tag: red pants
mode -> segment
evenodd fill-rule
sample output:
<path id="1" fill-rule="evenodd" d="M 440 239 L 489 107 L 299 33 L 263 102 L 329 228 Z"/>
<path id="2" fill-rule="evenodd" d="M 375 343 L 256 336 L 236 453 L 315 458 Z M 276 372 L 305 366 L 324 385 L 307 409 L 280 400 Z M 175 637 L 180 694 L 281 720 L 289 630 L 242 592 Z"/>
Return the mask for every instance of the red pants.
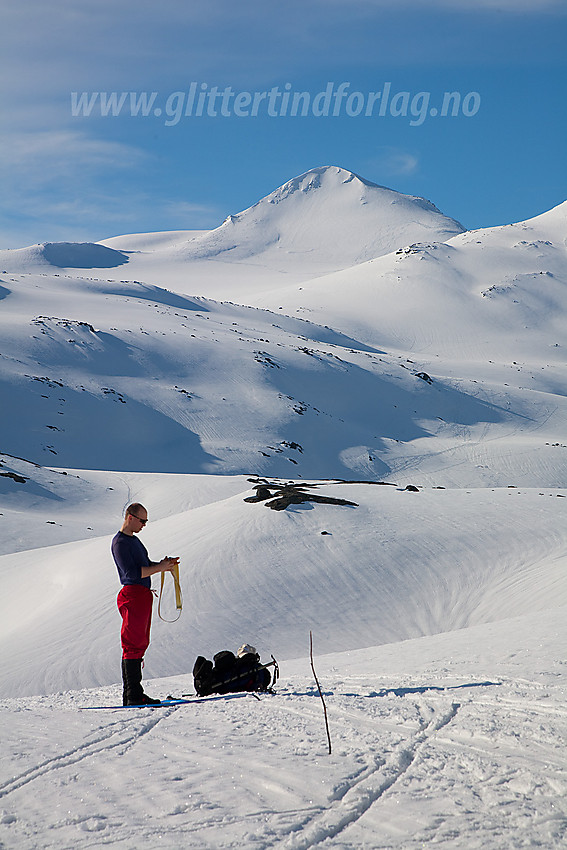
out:
<path id="1" fill-rule="evenodd" d="M 121 631 L 122 659 L 142 659 L 150 643 L 150 631 L 153 599 L 153 595 L 150 589 L 142 585 L 134 585 L 124 585 L 120 591 L 117 598 L 118 608 L 123 620 Z"/>

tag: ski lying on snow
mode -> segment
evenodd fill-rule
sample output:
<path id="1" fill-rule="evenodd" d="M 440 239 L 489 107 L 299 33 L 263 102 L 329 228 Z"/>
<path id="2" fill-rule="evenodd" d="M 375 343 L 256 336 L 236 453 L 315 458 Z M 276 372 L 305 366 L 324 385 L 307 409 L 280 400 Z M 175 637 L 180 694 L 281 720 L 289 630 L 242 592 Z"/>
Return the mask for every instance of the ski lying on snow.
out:
<path id="1" fill-rule="evenodd" d="M 161 708 L 180 705 L 200 703 L 207 701 L 224 700 L 248 696 L 252 696 L 259 700 L 259 696 L 252 692 L 244 692 L 242 693 L 220 695 L 214 695 L 199 697 L 192 699 L 166 699 L 153 704 L 126 705 L 128 706 L 117 705 L 80 706 L 79 710 L 103 710 L 142 709 Z"/>
<path id="2" fill-rule="evenodd" d="M 80 710 L 99 710 L 106 709 L 110 710 L 125 709 L 155 708 L 168 707 L 174 705 L 179 705 L 192 702 L 197 702 L 197 700 L 175 699 L 166 699 L 157 703 L 149 704 L 127 705 L 108 705 L 86 706 L 79 706 Z"/>

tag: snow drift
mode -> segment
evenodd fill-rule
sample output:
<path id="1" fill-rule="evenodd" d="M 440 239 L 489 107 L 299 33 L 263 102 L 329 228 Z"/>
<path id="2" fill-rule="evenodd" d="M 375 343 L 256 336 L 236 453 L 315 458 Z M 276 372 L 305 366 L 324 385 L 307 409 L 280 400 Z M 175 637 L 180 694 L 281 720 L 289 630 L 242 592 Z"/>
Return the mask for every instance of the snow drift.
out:
<path id="1" fill-rule="evenodd" d="M 55 243 L 44 243 L 26 248 L 0 251 L 0 267 L 12 271 L 27 271 L 40 269 L 46 267 L 85 269 L 106 269 L 118 267 L 128 262 L 128 257 L 121 252 L 97 243 L 80 243 L 59 242 Z"/>

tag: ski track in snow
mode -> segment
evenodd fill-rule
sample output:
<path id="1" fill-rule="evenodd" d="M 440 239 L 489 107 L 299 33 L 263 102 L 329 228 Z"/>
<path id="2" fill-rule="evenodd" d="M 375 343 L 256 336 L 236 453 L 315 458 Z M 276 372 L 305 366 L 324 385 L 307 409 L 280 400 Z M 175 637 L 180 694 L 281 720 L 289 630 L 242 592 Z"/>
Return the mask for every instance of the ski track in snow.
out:
<path id="1" fill-rule="evenodd" d="M 60 754 L 43 762 L 8 781 L 0 785 L 0 800 L 14 791 L 41 777 L 45 776 L 55 770 L 66 768 L 92 756 L 117 748 L 123 753 L 129 747 L 140 741 L 142 737 L 152 731 L 164 716 L 154 715 L 143 722 L 135 725 L 135 730 L 131 728 L 131 724 L 124 721 L 113 723 L 96 731 L 100 733 L 91 741 L 86 741 L 75 748 Z M 170 714 L 171 710 L 163 710 Z"/>
<path id="2" fill-rule="evenodd" d="M 384 765 L 378 757 L 375 765 L 367 769 L 353 782 L 348 784 L 343 793 L 318 817 L 303 825 L 299 836 L 293 835 L 282 845 L 291 850 L 305 850 L 323 842 L 328 838 L 334 838 L 355 822 L 391 788 L 399 781 L 410 768 L 418 753 L 419 748 L 435 733 L 451 722 L 455 717 L 460 706 L 455 702 L 449 711 L 429 719 L 419 733 L 414 736 Z"/>
<path id="3" fill-rule="evenodd" d="M 140 709 L 106 722 L 95 712 L 76 712 L 72 704 L 100 698 L 100 694 L 61 697 L 51 706 L 48 698 L 6 701 L 17 728 L 8 740 L 11 748 L 20 734 L 43 724 L 54 746 L 76 734 L 83 740 L 11 777 L 0 786 L 0 836 L 5 849 L 118 847 L 213 848 L 244 847 L 301 850 L 321 846 L 347 850 L 362 847 L 416 850 L 430 843 L 447 848 L 561 847 L 567 832 L 567 778 L 563 748 L 567 716 L 560 694 L 546 684 L 524 680 L 479 681 L 474 674 L 457 684 L 431 673 L 423 684 L 399 686 L 380 677 L 382 688 L 372 691 L 370 676 L 331 678 L 327 672 L 324 687 L 334 753 L 327 755 L 321 702 L 309 678 L 295 677 L 274 696 L 187 704 L 166 709 Z"/>

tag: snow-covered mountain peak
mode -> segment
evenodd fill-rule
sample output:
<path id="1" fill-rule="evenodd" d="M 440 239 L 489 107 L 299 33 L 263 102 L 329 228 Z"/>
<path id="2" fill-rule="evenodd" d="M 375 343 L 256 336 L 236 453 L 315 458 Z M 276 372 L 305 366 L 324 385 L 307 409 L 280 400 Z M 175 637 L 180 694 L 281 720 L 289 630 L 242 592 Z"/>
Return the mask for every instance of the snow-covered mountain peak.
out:
<path id="1" fill-rule="evenodd" d="M 258 203 L 276 204 L 289 198 L 297 192 L 306 193 L 321 189 L 321 194 L 334 193 L 348 194 L 353 200 L 358 197 L 361 204 L 366 204 L 368 200 L 368 195 L 382 198 L 385 204 L 396 203 L 407 201 L 415 204 L 422 208 L 442 215 L 435 205 L 423 198 L 403 194 L 371 181 L 353 172 L 338 166 L 320 166 L 312 169 L 288 181 Z M 459 225 L 459 232 L 464 229 Z M 330 200 L 325 197 L 325 201 Z"/>
<path id="2" fill-rule="evenodd" d="M 118 268 L 128 262 L 127 276 L 143 280 L 146 273 L 163 280 L 169 267 L 175 268 L 174 277 L 186 278 L 188 262 L 200 274 L 195 262 L 207 261 L 206 278 L 209 287 L 212 279 L 233 275 L 235 265 L 246 263 L 248 280 L 261 270 L 260 287 L 265 288 L 269 274 L 280 279 L 282 273 L 301 280 L 354 266 L 416 242 L 444 241 L 464 232 L 462 225 L 444 214 L 429 201 L 380 186 L 348 170 L 335 166 L 320 166 L 294 177 L 243 211 L 228 216 L 220 226 L 210 231 L 179 231 L 168 234 L 149 234 L 115 237 L 100 243 L 49 243 L 0 253 L 0 268 L 13 272 L 39 271 L 47 265 L 62 268 Z M 218 261 L 213 269 L 209 261 Z"/>
<path id="3" fill-rule="evenodd" d="M 269 203 L 277 203 L 289 197 L 298 191 L 305 192 L 323 188 L 337 190 L 342 185 L 354 183 L 357 189 L 366 186 L 376 185 L 343 168 L 334 166 L 320 166 L 312 169 L 288 181 L 263 200 Z"/>
<path id="4" fill-rule="evenodd" d="M 424 240 L 445 240 L 464 231 L 457 221 L 444 215 L 429 201 L 403 194 L 372 183 L 347 170 L 334 166 L 325 166 L 312 169 L 290 180 L 242 212 L 228 217 L 221 226 L 184 245 L 182 251 L 187 260 L 210 259 L 258 261 L 271 268 L 285 270 L 298 265 L 327 270 L 345 268 L 390 252 L 409 243 Z"/>

